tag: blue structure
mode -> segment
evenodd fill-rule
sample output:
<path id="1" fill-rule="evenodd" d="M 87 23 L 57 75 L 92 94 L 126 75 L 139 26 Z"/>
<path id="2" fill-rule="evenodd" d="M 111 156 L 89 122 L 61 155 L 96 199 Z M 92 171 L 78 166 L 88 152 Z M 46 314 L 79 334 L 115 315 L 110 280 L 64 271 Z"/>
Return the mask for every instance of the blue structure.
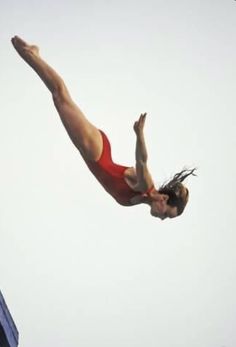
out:
<path id="1" fill-rule="evenodd" d="M 0 290 L 0 347 L 17 347 L 18 345 L 18 332 L 14 322 L 8 309 L 2 294 Z"/>

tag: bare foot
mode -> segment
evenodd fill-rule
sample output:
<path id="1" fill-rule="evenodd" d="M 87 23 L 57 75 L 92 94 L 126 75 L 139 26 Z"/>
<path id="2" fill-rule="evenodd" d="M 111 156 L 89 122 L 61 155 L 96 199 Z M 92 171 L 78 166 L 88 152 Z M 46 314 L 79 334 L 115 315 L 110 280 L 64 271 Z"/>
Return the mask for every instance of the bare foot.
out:
<path id="1" fill-rule="evenodd" d="M 35 56 L 39 56 L 39 49 L 37 46 L 28 44 L 18 36 L 14 36 L 11 40 L 12 43 L 14 47 L 19 54 L 25 61 L 30 62 L 33 57 Z"/>

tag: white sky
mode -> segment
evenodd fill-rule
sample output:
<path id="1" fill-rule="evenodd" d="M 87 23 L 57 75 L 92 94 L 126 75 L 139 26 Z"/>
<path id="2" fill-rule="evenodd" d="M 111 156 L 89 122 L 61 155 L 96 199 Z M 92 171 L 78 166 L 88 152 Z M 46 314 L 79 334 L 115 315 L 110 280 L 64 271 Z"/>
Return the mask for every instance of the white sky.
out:
<path id="1" fill-rule="evenodd" d="M 20 333 L 20 347 L 66 347 L 71 346 L 96 347 L 235 347 L 236 291 L 235 181 L 236 109 L 235 101 L 236 81 L 236 2 L 232 0 L 199 0 L 87 1 L 9 0 L 1 4 L 0 18 L 1 80 L 0 86 L 1 104 L 0 150 L 1 160 L 0 209 L 0 288 L 4 294 Z M 70 141 L 53 106 L 48 92 L 38 77 L 20 58 L 11 46 L 10 39 L 15 33 L 40 46 L 42 55 L 64 78 L 74 98 L 91 121 L 107 133 L 112 144 L 114 158 L 118 163 L 133 165 L 135 136 L 132 130 L 133 123 L 142 111 L 148 113 L 145 131 L 149 153 L 149 166 L 157 185 L 185 166 L 198 166 L 198 177 L 187 180 L 191 198 L 183 217 L 163 222 L 151 217 L 147 206 L 120 207 L 100 186 L 90 173 Z"/>

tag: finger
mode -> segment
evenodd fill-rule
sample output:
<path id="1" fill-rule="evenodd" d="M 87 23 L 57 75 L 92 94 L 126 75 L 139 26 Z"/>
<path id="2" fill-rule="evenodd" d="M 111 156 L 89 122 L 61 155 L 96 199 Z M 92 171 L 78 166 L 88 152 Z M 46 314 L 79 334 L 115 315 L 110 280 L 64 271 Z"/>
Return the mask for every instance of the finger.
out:
<path id="1" fill-rule="evenodd" d="M 146 117 L 146 113 L 145 113 L 143 114 L 142 115 L 140 121 L 141 124 L 144 125 Z"/>
<path id="2" fill-rule="evenodd" d="M 146 117 L 147 113 L 143 113 L 142 115 L 141 113 L 141 118 L 143 121 Z"/>

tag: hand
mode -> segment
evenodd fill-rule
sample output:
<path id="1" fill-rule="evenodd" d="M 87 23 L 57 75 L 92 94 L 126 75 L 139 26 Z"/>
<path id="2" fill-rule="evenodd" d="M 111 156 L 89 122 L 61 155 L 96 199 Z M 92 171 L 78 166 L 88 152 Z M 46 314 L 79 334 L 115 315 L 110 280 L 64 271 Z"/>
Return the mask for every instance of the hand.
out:
<path id="1" fill-rule="evenodd" d="M 140 135 L 143 131 L 145 123 L 146 117 L 146 115 L 148 114 L 145 113 L 141 114 L 138 120 L 138 121 L 135 122 L 133 128 L 136 134 L 136 135 Z"/>

